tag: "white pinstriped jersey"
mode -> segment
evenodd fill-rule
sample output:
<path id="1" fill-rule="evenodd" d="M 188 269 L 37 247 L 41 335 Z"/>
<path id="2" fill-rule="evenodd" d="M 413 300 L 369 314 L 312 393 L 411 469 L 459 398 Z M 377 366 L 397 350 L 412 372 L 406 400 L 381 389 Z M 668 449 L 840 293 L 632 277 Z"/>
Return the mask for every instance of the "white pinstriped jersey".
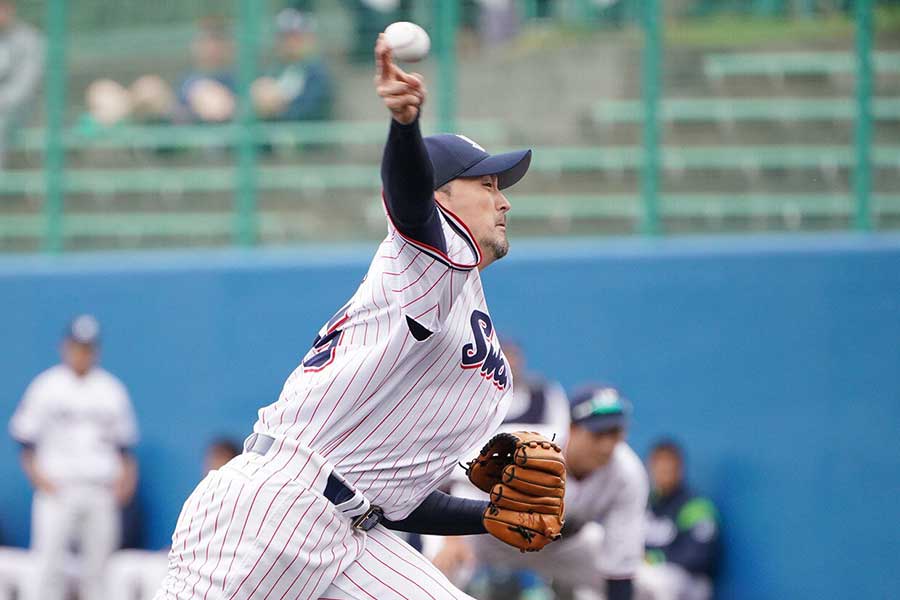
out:
<path id="1" fill-rule="evenodd" d="M 495 431 L 506 414 L 513 382 L 487 309 L 479 274 L 480 250 L 463 223 L 447 210 L 439 209 L 447 253 L 405 237 L 391 225 L 363 281 L 349 302 L 321 329 L 312 349 L 285 383 L 278 402 L 261 409 L 254 431 L 283 439 L 281 453 L 295 443 L 318 452 L 373 503 L 383 508 L 388 519 L 404 518 L 437 486 L 471 447 Z"/>

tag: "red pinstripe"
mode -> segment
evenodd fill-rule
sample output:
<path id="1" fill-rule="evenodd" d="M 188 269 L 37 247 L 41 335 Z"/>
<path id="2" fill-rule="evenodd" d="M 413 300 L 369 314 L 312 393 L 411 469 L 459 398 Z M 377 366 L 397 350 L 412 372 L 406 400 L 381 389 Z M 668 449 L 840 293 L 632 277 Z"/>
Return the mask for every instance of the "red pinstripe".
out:
<path id="1" fill-rule="evenodd" d="M 361 591 L 374 600 L 385 600 L 383 599 L 379 599 L 374 596 L 367 591 L 361 586 L 348 574 L 344 573 L 344 576 L 354 585 Z"/>
<path id="2" fill-rule="evenodd" d="M 447 270 L 436 280 L 432 284 L 426 291 L 416 298 L 400 306 L 404 309 L 418 301 L 423 298 L 427 297 L 438 283 L 446 276 L 449 270 Z"/>
<path id="3" fill-rule="evenodd" d="M 447 362 L 438 372 L 434 379 L 440 377 L 441 372 L 448 367 L 451 367 L 447 374 L 438 386 L 439 390 L 453 373 L 457 372 L 457 376 L 451 388 L 455 386 L 455 382 L 463 375 L 462 371 L 454 371 L 452 367 L 454 363 Z M 386 487 L 395 481 L 396 474 L 390 479 L 386 479 L 378 493 L 379 495 L 372 499 L 373 503 L 377 498 L 380 501 L 379 497 Z M 440 412 L 440 407 L 437 408 L 425 426 L 420 429 L 421 432 L 427 431 L 429 427 Z M 437 396 L 435 391 L 420 414 L 425 415 Z M 409 451 L 399 452 L 391 468 L 395 469 L 400 459 L 404 456 L 409 454 Z M 465 329 L 461 319 L 457 327 L 457 331 L 453 335 L 454 341 Z M 410 443 L 408 448 L 412 449 L 419 440 L 418 438 Z M 456 347 L 455 343 L 450 347 Z M 401 442 L 406 440 L 401 438 Z M 398 447 L 396 445 L 392 451 Z"/>
<path id="4" fill-rule="evenodd" d="M 273 497 L 260 520 L 260 523 L 256 533 L 257 538 L 260 535 L 261 529 L 266 520 L 270 510 L 277 500 L 279 496 L 284 489 L 290 482 L 290 480 L 286 480 L 278 490 Z"/>
<path id="5" fill-rule="evenodd" d="M 434 596 L 432 595 L 424 588 L 412 579 L 409 577 L 401 573 L 395 569 L 387 563 L 378 558 L 378 556 L 373 553 L 371 555 L 374 560 L 380 563 L 388 570 L 398 575 L 402 578 L 405 579 L 417 587 L 424 592 L 427 596 L 433 600 L 436 600 Z M 417 568 L 418 571 L 424 573 L 422 570 Z M 364 569 L 361 564 L 360 567 Z"/>
<path id="6" fill-rule="evenodd" d="M 360 569 L 364 571 L 373 579 L 377 581 L 387 588 L 394 592 L 396 595 L 405 600 L 408 600 L 408 598 L 382 580 L 365 568 L 361 561 L 357 561 L 357 565 Z"/>
<path id="7" fill-rule="evenodd" d="M 324 535 L 335 521 L 337 514 L 332 512 L 328 523 L 320 530 L 318 540 L 314 543 L 313 547 L 307 554 L 307 559 L 303 566 L 298 570 L 297 575 L 284 593 L 282 597 L 284 597 L 302 574 L 306 573 L 310 560 L 314 555 L 318 557 L 317 565 L 310 574 L 306 582 L 299 591 L 301 595 L 312 580 L 312 576 L 318 570 L 320 574 L 319 580 L 326 569 L 321 569 L 323 562 L 321 559 L 324 554 L 324 548 L 320 556 L 318 549 L 323 539 Z M 272 592 L 300 555 L 303 545 L 301 545 L 290 562 L 275 581 L 271 585 L 270 590 L 262 600 L 267 600 Z M 325 538 L 326 546 L 334 540 L 331 538 Z M 311 533 L 315 528 L 315 523 L 310 529 Z M 332 546 L 332 555 L 333 553 L 333 544 Z"/>
<path id="8" fill-rule="evenodd" d="M 224 545 L 224 543 L 219 545 L 219 552 L 215 567 L 214 567 L 212 572 L 214 573 L 218 572 L 218 568 L 221 562 L 222 553 Z M 224 540 L 228 540 L 228 536 L 233 520 L 235 511 L 233 509 L 225 532 Z M 212 577 L 210 577 L 209 584 L 206 591 L 203 596 L 204 600 L 207 600 L 209 592 L 212 587 Z M 229 482 L 228 490 L 226 490 L 225 496 L 227 497 L 232 482 Z M 241 484 L 241 492 L 242 492 L 244 484 Z M 216 526 L 218 522 L 218 516 L 217 514 Z M 223 505 L 225 499 L 223 496 Z M 221 511 L 221 505 L 220 507 L 220 513 Z"/>
<path id="9" fill-rule="evenodd" d="M 390 416 L 396 411 L 405 399 L 425 376 L 428 374 L 428 370 L 435 365 L 440 358 L 439 355 L 419 377 L 409 390 L 395 405 L 365 438 L 355 447 L 349 453 L 351 454 L 360 448 L 377 430 L 385 421 Z M 354 430 L 367 420 L 371 413 L 368 413 L 354 426 Z M 435 350 L 440 350 L 440 347 L 436 346 L 420 360 L 416 366 L 422 362 Z"/>
<path id="10" fill-rule="evenodd" d="M 401 293 L 412 287 L 419 282 L 437 261 L 436 259 L 432 259 L 432 261 L 419 275 L 416 279 L 402 288 L 398 289 L 392 289 L 393 292 L 397 293 Z"/>
<path id="11" fill-rule="evenodd" d="M 400 349 L 391 366 L 380 383 L 372 393 L 357 407 L 355 402 L 349 409 L 351 413 L 359 412 L 368 401 L 376 395 L 387 381 L 395 366 L 398 360 L 402 355 L 408 338 L 404 338 L 403 342 Z M 344 441 L 360 426 L 360 422 L 327 445 L 322 448 L 321 455 L 326 458 Z M 375 373 L 369 379 L 364 387 L 363 392 L 374 377 Z"/>
<path id="12" fill-rule="evenodd" d="M 397 255 L 393 256 L 379 255 L 380 258 L 385 258 L 395 260 L 401 255 L 408 244 L 408 242 L 404 241 L 400 248 Z M 380 245 L 385 246 L 385 242 Z M 392 235 L 390 239 L 394 239 Z"/>
<path id="13" fill-rule="evenodd" d="M 182 550 L 179 554 L 179 574 L 181 565 L 184 565 L 184 553 L 186 550 L 187 544 L 192 534 L 191 533 L 193 529 L 194 520 L 196 516 L 196 511 L 192 511 L 192 513 L 188 528 L 188 532 L 183 541 Z M 178 579 L 184 583 L 180 591 L 182 591 L 187 585 L 187 580 L 191 574 L 191 564 L 185 565 L 187 572 L 183 580 Z M 205 489 L 201 495 L 213 493 Z M 194 549 L 194 559 L 196 556 L 196 549 Z M 210 481 L 207 480 L 207 488 Z M 199 498 L 197 503 L 199 504 Z"/>
<path id="14" fill-rule="evenodd" d="M 309 494 L 305 488 L 302 492 L 298 493 L 291 505 L 284 513 L 282 517 L 262 551 L 253 565 L 247 573 L 229 598 L 233 600 L 246 582 L 250 578 L 262 559 L 266 554 L 271 544 L 277 536 L 282 524 L 287 516 L 296 504 L 296 502 L 305 494 Z M 297 522 L 298 526 L 303 519 L 315 503 L 311 502 L 306 509 Z M 251 592 L 249 596 L 250 598 L 259 586 L 259 582 L 256 587 Z M 271 566 L 264 576 L 270 572 Z M 263 581 L 261 577 L 260 583 Z"/>
<path id="15" fill-rule="evenodd" d="M 415 253 L 412 259 L 403 269 L 398 272 L 392 272 L 384 271 L 382 275 L 396 276 L 400 275 L 404 273 L 423 255 L 419 253 Z"/>
<path id="16" fill-rule="evenodd" d="M 269 576 L 273 569 L 280 559 L 285 553 L 290 543 L 297 531 L 305 516 L 309 511 L 313 504 L 312 502 L 307 509 L 297 522 L 294 527 L 277 556 L 273 559 L 272 563 L 263 575 L 259 579 L 258 583 L 250 593 L 249 597 L 253 597 L 259 587 Z M 305 546 L 310 537 L 327 509 L 329 505 L 322 503 L 324 504 L 321 512 L 316 516 L 315 520 L 311 523 L 304 539 L 299 545 L 295 557 L 296 558 Z M 277 579 L 271 583 L 269 594 L 273 590 L 286 572 L 290 565 L 288 566 Z M 319 530 L 319 539 L 313 544 L 313 552 L 321 540 L 324 533 L 328 526 L 327 525 Z M 270 543 L 274 540 L 277 534 L 278 529 L 280 529 L 281 523 L 279 523 L 279 526 L 273 534 Z M 309 557 L 308 555 L 307 562 L 300 571 L 302 574 L 309 562 Z M 299 495 L 297 499 L 304 494 L 309 492 L 305 491 Z M 334 516 L 332 514 L 331 519 L 333 520 Z M 267 592 L 266 598 L 268 598 L 268 594 Z"/>
<path id="17" fill-rule="evenodd" d="M 198 576 L 191 589 L 191 597 L 194 597 L 194 593 L 197 584 L 202 578 L 202 572 L 209 560 L 209 544 L 206 545 L 206 553 L 204 561 L 198 568 L 197 572 Z M 215 529 L 217 529 L 218 513 L 220 512 L 222 503 L 224 503 L 224 494 L 216 511 L 216 517 L 214 521 L 216 527 L 214 530 L 213 537 L 215 537 Z M 221 480 L 217 483 L 216 490 L 212 493 L 211 503 L 215 503 L 215 495 L 221 486 Z M 206 511 L 205 513 L 204 519 L 200 529 L 201 534 L 206 521 Z M 227 495 L 227 489 L 230 488 L 230 481 L 225 493 Z M 198 546 L 200 543 L 200 539 L 198 535 Z"/>
<path id="18" fill-rule="evenodd" d="M 390 554 L 405 564 L 416 569 L 432 581 L 443 588 L 447 592 L 453 596 L 453 592 L 439 579 L 437 579 L 427 571 L 421 569 L 411 562 L 404 559 L 398 554 L 394 552 L 384 543 L 379 540 L 377 536 L 371 535 L 368 539 L 386 550 Z M 390 535 L 384 535 L 385 539 L 393 541 Z M 401 544 L 400 544 L 400 548 L 409 548 Z"/>

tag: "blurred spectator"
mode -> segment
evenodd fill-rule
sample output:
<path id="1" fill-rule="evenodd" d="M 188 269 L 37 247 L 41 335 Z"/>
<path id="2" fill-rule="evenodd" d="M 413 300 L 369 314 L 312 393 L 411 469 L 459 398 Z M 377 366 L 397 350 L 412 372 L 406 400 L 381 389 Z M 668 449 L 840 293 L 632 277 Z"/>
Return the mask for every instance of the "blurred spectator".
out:
<path id="1" fill-rule="evenodd" d="M 165 578 L 168 565 L 168 548 L 159 551 L 136 550 L 119 550 L 110 558 L 106 574 L 107 600 L 114 600 L 125 597 L 129 600 L 151 600 Z M 242 452 L 241 446 L 232 440 L 222 437 L 214 440 L 208 445 L 203 458 L 204 475 L 213 470 L 220 468 L 233 458 Z"/>
<path id="2" fill-rule="evenodd" d="M 16 19 L 15 3 L 9 0 L 0 0 L 0 170 L 4 166 L 6 150 L 10 138 L 15 128 L 21 124 L 33 103 L 42 76 L 44 52 L 42 39 L 35 29 Z"/>
<path id="3" fill-rule="evenodd" d="M 144 123 L 164 123 L 170 120 L 176 105 L 176 98 L 169 84 L 158 75 L 144 75 L 135 80 L 129 88 L 130 99 L 132 112 L 132 119 L 137 122 Z"/>
<path id="4" fill-rule="evenodd" d="M 191 47 L 193 70 L 184 76 L 177 88 L 178 109 L 176 113 L 176 121 L 187 122 L 224 122 L 232 119 L 235 113 L 236 101 L 235 93 L 236 82 L 233 70 L 234 47 L 230 32 L 223 21 L 209 19 L 202 22 Z"/>
<path id="5" fill-rule="evenodd" d="M 646 549 L 646 564 L 639 570 L 638 583 L 642 599 L 651 600 L 708 600 L 712 594 L 712 582 L 718 555 L 719 536 L 718 513 L 710 500 L 691 492 L 684 479 L 684 466 L 683 453 L 679 445 L 669 440 L 663 440 L 654 445 L 649 458 L 652 492 L 650 497 Z"/>
<path id="6" fill-rule="evenodd" d="M 81 559 L 79 582 L 81 600 L 94 600 L 102 597 L 102 573 L 108 558 L 118 545 L 121 526 L 119 508 L 131 498 L 136 487 L 137 469 L 129 450 L 137 441 L 137 429 L 126 388 L 117 378 L 96 365 L 98 355 L 99 325 L 93 316 L 82 315 L 72 321 L 66 332 L 62 347 L 63 362 L 39 374 L 28 387 L 10 423 L 11 435 L 22 444 L 22 465 L 35 490 L 32 515 L 32 548 L 35 554 L 35 599 L 55 600 L 65 598 L 65 566 L 69 548 L 76 545 Z"/>
<path id="7" fill-rule="evenodd" d="M 594 593 L 605 590 L 605 600 L 630 600 L 633 596 L 633 579 L 641 561 L 644 547 L 645 512 L 648 492 L 647 475 L 640 460 L 625 440 L 629 411 L 629 405 L 614 388 L 591 386 L 580 389 L 571 399 L 571 422 L 565 447 L 567 481 L 565 498 L 566 522 L 562 539 L 547 546 L 539 553 L 523 554 L 490 536 L 474 536 L 464 543 L 464 538 L 449 538 L 443 554 L 459 553 L 459 544 L 468 543 L 475 555 L 465 559 L 472 564 L 532 570 L 561 586 L 575 588 L 580 598 L 595 598 Z M 451 562 L 439 554 L 433 561 L 440 567 Z"/>
<path id="8" fill-rule="evenodd" d="M 519 29 L 519 17 L 516 0 L 478 0 L 480 10 L 478 20 L 479 31 L 482 42 L 489 46 L 498 45 L 515 37 Z"/>
<path id="9" fill-rule="evenodd" d="M 242 448 L 240 444 L 228 438 L 217 438 L 210 443 L 206 451 L 204 459 L 204 465 L 205 473 L 219 469 L 232 459 L 242 453 Z"/>
<path id="10" fill-rule="evenodd" d="M 277 14 L 276 25 L 278 33 L 278 61 L 267 75 L 255 81 L 251 91 L 257 114 L 264 120 L 322 120 L 332 117 L 333 85 L 331 77 L 317 50 L 317 40 L 313 22 L 309 14 L 288 7 Z"/>

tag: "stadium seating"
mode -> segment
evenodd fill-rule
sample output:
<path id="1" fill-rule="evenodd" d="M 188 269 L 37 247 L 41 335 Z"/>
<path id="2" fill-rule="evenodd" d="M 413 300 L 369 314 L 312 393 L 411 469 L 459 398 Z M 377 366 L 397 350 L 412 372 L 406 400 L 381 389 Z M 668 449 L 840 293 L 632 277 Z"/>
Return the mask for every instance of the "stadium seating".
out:
<path id="1" fill-rule="evenodd" d="M 743 121 L 767 121 L 771 122 L 786 121 L 852 121 L 856 115 L 856 106 L 850 98 L 675 98 L 663 100 L 660 109 L 660 119 L 665 122 L 678 123 L 725 123 Z M 642 122 L 645 108 L 639 100 L 608 100 L 595 104 L 591 113 L 594 122 L 605 125 Z M 873 116 L 876 121 L 900 121 L 900 98 L 876 98 L 873 103 Z"/>
<path id="2" fill-rule="evenodd" d="M 766 76 L 778 79 L 782 79 L 788 76 L 829 76 L 854 73 L 856 68 L 856 57 L 848 52 L 741 52 L 708 54 L 704 57 L 703 66 L 705 76 L 714 82 L 729 77 L 752 76 Z M 900 74 L 900 52 L 876 52 L 873 56 L 873 66 L 876 73 Z"/>

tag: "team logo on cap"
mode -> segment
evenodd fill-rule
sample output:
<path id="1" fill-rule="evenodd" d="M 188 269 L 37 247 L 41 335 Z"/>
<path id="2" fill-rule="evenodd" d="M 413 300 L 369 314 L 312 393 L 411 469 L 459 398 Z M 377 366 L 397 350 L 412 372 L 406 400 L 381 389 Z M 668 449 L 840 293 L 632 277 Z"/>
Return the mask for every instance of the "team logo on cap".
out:
<path id="1" fill-rule="evenodd" d="M 579 420 L 593 415 L 616 414 L 624 412 L 623 400 L 616 389 L 612 388 L 603 388 L 598 390 L 587 400 L 573 407 L 572 411 L 572 415 L 575 420 Z"/>
<path id="2" fill-rule="evenodd" d="M 485 149 L 473 140 L 464 135 L 460 134 L 454 134 L 459 138 L 465 141 L 471 145 L 475 148 L 481 151 L 486 153 Z"/>

